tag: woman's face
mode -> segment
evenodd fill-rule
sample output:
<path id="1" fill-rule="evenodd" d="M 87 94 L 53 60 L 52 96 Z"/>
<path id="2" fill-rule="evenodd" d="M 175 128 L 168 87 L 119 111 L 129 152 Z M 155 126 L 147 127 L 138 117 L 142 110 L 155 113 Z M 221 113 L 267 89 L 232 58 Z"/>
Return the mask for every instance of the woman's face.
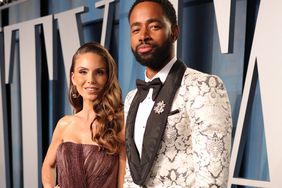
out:
<path id="1" fill-rule="evenodd" d="M 107 81 L 108 76 L 107 73 L 107 69 L 106 64 L 104 60 L 101 56 L 94 53 L 89 52 L 87 53 L 81 54 L 76 57 L 75 61 L 74 72 L 73 72 L 71 77 L 73 85 L 75 85 L 79 94 L 81 95 L 84 101 L 87 100 L 94 101 L 101 92 L 103 89 Z"/>

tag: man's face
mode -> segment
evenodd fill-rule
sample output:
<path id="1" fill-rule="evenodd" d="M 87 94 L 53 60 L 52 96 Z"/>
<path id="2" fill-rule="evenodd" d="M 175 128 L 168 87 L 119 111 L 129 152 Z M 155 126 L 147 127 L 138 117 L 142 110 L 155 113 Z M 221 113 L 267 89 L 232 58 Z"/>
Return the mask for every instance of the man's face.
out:
<path id="1" fill-rule="evenodd" d="M 173 44 L 174 40 L 172 38 L 171 24 L 168 19 L 164 15 L 163 10 L 159 4 L 152 2 L 142 2 L 135 6 L 132 12 L 129 20 L 130 24 L 131 36 L 131 48 L 134 55 L 137 61 L 143 65 L 152 69 L 158 71 L 166 65 L 170 59 L 173 49 Z"/>

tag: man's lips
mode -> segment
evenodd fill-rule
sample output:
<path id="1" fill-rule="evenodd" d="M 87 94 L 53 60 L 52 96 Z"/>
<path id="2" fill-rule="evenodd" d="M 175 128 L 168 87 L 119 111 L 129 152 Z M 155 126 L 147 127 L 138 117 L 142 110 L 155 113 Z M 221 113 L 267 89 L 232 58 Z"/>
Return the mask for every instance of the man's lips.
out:
<path id="1" fill-rule="evenodd" d="M 137 48 L 137 52 L 142 53 L 147 53 L 153 50 L 153 46 L 148 44 L 141 44 L 143 45 L 139 45 Z"/>

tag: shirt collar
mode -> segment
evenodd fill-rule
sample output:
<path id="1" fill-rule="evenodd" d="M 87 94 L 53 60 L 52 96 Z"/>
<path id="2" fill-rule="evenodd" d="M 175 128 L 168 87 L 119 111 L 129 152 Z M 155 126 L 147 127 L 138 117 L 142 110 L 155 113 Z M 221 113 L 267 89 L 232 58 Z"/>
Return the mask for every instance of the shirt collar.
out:
<path id="1" fill-rule="evenodd" d="M 177 58 L 175 57 L 173 57 L 169 62 L 169 63 L 162 68 L 152 79 L 149 79 L 146 75 L 146 70 L 145 73 L 145 81 L 147 82 L 152 80 L 156 78 L 160 78 L 161 82 L 164 83 L 167 77 L 170 70 L 175 62 L 176 62 Z"/>

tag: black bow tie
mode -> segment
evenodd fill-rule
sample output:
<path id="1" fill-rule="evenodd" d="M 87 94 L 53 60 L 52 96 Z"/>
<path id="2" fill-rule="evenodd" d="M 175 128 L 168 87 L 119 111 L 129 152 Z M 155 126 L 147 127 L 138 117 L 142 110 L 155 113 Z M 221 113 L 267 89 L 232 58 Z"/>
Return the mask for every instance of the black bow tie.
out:
<path id="1" fill-rule="evenodd" d="M 140 102 L 142 102 L 146 97 L 150 88 L 153 88 L 153 93 L 152 98 L 154 102 L 162 86 L 162 83 L 160 79 L 158 78 L 156 78 L 149 82 L 146 82 L 142 80 L 138 79 L 136 81 L 137 88 L 139 93 L 140 93 Z"/>

